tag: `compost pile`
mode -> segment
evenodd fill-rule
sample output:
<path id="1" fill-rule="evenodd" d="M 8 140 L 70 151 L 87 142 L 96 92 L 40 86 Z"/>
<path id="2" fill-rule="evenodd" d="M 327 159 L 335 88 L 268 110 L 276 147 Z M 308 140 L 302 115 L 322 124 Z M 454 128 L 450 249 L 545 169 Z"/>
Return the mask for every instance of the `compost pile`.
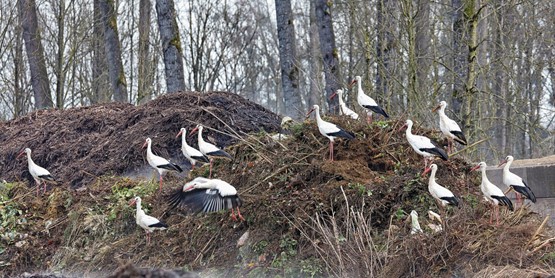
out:
<path id="1" fill-rule="evenodd" d="M 198 124 L 205 126 L 205 138 L 211 139 L 217 146 L 224 147 L 237 141 L 238 136 L 250 132 L 266 131 L 270 132 L 278 130 L 280 121 L 279 117 L 268 110 L 235 94 L 223 92 L 200 93 L 186 92 L 164 95 L 141 106 L 119 103 L 102 104 L 65 110 L 40 110 L 8 122 L 0 123 L 0 141 L 2 145 L 0 152 L 0 178 L 8 181 L 21 180 L 33 181 L 28 172 L 26 159 L 15 160 L 18 153 L 27 147 L 33 151 L 32 155 L 34 162 L 48 169 L 55 178 L 65 185 L 76 188 L 88 185 L 98 176 L 107 175 L 119 175 L 132 172 L 146 165 L 145 151 L 141 148 L 146 138 L 151 137 L 153 141 L 153 149 L 155 153 L 188 168 L 187 162 L 181 152 L 181 140 L 174 138 L 182 126 L 190 131 Z M 188 139 L 190 143 L 196 145 L 196 136 Z"/>
<path id="2" fill-rule="evenodd" d="M 500 226 L 489 224 L 490 207 L 484 203 L 479 187 L 480 174 L 469 170 L 473 165 L 458 154 L 445 161 L 437 160 L 437 180 L 460 197 L 460 207 L 441 210 L 427 191 L 428 177 L 422 177 L 423 165 L 421 157 L 414 153 L 400 129 L 405 120 L 378 121 L 371 125 L 341 117 L 331 117 L 327 119 L 354 133 L 357 139 L 349 141 L 336 140 L 334 162 L 328 159 L 328 140 L 320 134 L 314 121 L 287 124 L 285 137 L 259 131 L 258 126 L 253 127 L 251 133 L 225 130 L 231 121 L 201 110 L 199 115 L 216 118 L 212 125 L 231 134 L 226 150 L 234 157 L 233 161 L 215 160 L 213 175 L 234 185 L 243 201 L 241 212 L 247 221 L 239 222 L 230 218 L 229 211 L 194 215 L 168 206 L 168 197 L 183 186 L 183 180 L 170 173 L 162 191 L 158 192 L 157 181 L 98 174 L 83 190 L 70 191 L 63 187 L 55 187 L 38 199 L 26 183 L 17 183 L 4 191 L 18 219 L 8 226 L 18 234 L 2 241 L 6 248 L 0 255 L 0 264 L 7 275 L 41 271 L 67 276 L 128 277 L 126 273 L 162 273 L 164 269 L 184 269 L 209 277 L 266 277 L 270 276 L 357 277 L 543 277 L 554 272 L 555 254 L 552 229 L 544 225 L 543 218 L 524 207 L 512 213 L 502 209 Z M 142 114 L 141 137 L 153 130 L 168 137 L 154 141 L 171 143 L 177 130 L 189 119 L 191 128 L 199 118 L 182 116 L 183 121 L 173 122 L 164 105 L 156 106 L 158 111 L 150 106 L 142 112 L 162 116 L 172 128 L 162 129 L 161 120 L 150 120 Z M 133 196 L 141 196 L 146 213 L 167 222 L 169 229 L 152 234 L 152 245 L 146 245 L 144 233 L 135 223 L 135 210 L 127 204 Z M 433 222 L 425 217 L 428 209 L 442 214 L 444 230 L 436 233 L 427 225 Z M 423 233 L 411 235 L 407 217 L 412 209 L 419 213 Z M 104 148 L 135 148 L 140 161 L 140 146 L 144 139 L 139 138 L 132 142 L 119 141 Z M 415 125 L 413 132 L 438 139 L 439 133 Z M 208 175 L 208 166 L 189 171 L 187 179 Z M 277 130 L 277 115 L 266 114 L 269 130 Z M 252 113 L 230 117 L 236 124 Z M 128 133 L 127 129 L 122 127 L 119 133 Z"/>

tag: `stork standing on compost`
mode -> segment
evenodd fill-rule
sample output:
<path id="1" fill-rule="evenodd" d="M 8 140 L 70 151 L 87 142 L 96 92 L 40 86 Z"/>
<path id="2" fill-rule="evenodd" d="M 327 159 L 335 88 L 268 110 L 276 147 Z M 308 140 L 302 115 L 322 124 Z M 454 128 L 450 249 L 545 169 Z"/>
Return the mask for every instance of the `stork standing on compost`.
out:
<path id="1" fill-rule="evenodd" d="M 141 204 L 141 198 L 138 196 L 130 200 L 129 205 L 136 205 L 136 223 L 146 231 L 147 244 L 150 244 L 150 234 L 155 230 L 165 230 L 168 226 L 168 225 L 154 217 L 147 215 L 143 210 Z"/>
<path id="2" fill-rule="evenodd" d="M 518 204 L 520 200 L 523 204 L 523 200 L 521 200 L 521 194 L 534 203 L 536 202 L 536 198 L 534 194 L 525 181 L 520 177 L 509 170 L 512 163 L 514 159 L 513 156 L 508 155 L 498 166 L 499 167 L 505 165 L 503 169 L 503 183 L 509 188 L 505 194 L 507 194 L 511 189 L 515 191 L 517 203 Z"/>
<path id="3" fill-rule="evenodd" d="M 354 139 L 353 135 L 334 124 L 323 120 L 320 115 L 319 106 L 317 105 L 313 105 L 313 108 L 307 113 L 307 117 L 313 112 L 317 113 L 316 114 L 317 125 L 319 130 L 321 134 L 329 139 L 330 160 L 332 161 L 334 160 L 333 155 L 333 147 L 334 139 L 338 137 L 345 138 L 349 140 Z"/>
<path id="4" fill-rule="evenodd" d="M 202 154 L 209 158 L 210 164 L 209 175 L 210 179 L 212 174 L 213 160 L 215 158 L 226 158 L 233 159 L 231 155 L 214 145 L 210 143 L 205 141 L 202 136 L 203 129 L 203 125 L 197 125 L 191 132 L 191 136 L 198 131 L 198 148 Z"/>
<path id="5" fill-rule="evenodd" d="M 209 163 L 210 162 L 208 158 L 202 153 L 198 150 L 187 144 L 186 137 L 187 132 L 185 128 L 181 128 L 179 133 L 176 136 L 177 139 L 181 134 L 182 141 L 182 145 L 181 149 L 184 156 L 188 159 L 192 166 L 192 169 L 194 169 L 197 162 L 205 163 Z"/>
<path id="6" fill-rule="evenodd" d="M 451 153 L 452 151 L 453 140 L 463 145 L 467 145 L 467 141 L 464 134 L 458 124 L 453 120 L 448 117 L 445 113 L 445 108 L 447 107 L 447 103 L 445 101 L 441 101 L 432 111 L 434 112 L 437 111 L 439 115 L 440 121 L 440 129 L 443 134 L 447 137 L 448 143 L 448 152 Z"/>
<path id="7" fill-rule="evenodd" d="M 513 211 L 513 205 L 509 198 L 506 197 L 502 190 L 488 180 L 486 173 L 487 164 L 485 162 L 481 162 L 470 170 L 473 171 L 480 169 L 482 174 L 482 180 L 480 186 L 482 192 L 484 196 L 493 207 L 490 216 L 490 224 L 492 224 L 493 215 L 495 212 L 496 218 L 496 225 L 499 225 L 499 205 L 508 206 L 509 210 Z"/>
<path id="8" fill-rule="evenodd" d="M 147 147 L 147 155 L 146 153 L 147 160 L 150 166 L 157 170 L 159 174 L 159 190 L 161 191 L 162 187 L 163 177 L 164 173 L 168 171 L 173 171 L 182 172 L 181 167 L 176 164 L 170 162 L 166 159 L 156 155 L 153 153 L 151 148 L 152 140 L 148 137 L 142 147 L 143 148 Z"/>
<path id="9" fill-rule="evenodd" d="M 386 118 L 389 118 L 388 114 L 386 113 L 384 109 L 379 106 L 374 99 L 365 94 L 362 88 L 361 81 L 361 76 L 357 76 L 352 81 L 349 86 L 352 87 L 357 82 L 357 101 L 360 106 L 364 108 L 367 112 L 367 119 L 368 123 L 372 123 L 372 116 L 371 111 L 382 115 Z"/>
<path id="10" fill-rule="evenodd" d="M 20 152 L 17 158 L 21 157 L 25 153 L 26 153 L 28 165 L 28 169 L 31 175 L 35 181 L 37 188 L 37 196 L 39 195 L 40 189 L 40 184 L 43 183 L 44 185 L 44 193 L 46 193 L 46 180 L 56 182 L 55 178 L 51 175 L 49 171 L 42 167 L 34 163 L 31 157 L 32 152 L 30 148 L 26 148 Z"/>
<path id="11" fill-rule="evenodd" d="M 406 132 L 405 132 L 407 140 L 416 153 L 424 157 L 425 167 L 427 169 L 428 159 L 437 156 L 444 160 L 448 160 L 448 154 L 440 147 L 430 139 L 424 136 L 416 135 L 412 134 L 412 129 L 413 123 L 409 118 L 401 128 L 402 129 L 406 127 Z"/>
<path id="12" fill-rule="evenodd" d="M 340 108 L 340 110 L 342 114 L 350 117 L 355 120 L 359 119 L 359 115 L 355 112 L 349 108 L 347 106 L 343 99 L 343 91 L 342 89 L 338 89 L 335 93 L 330 96 L 330 99 L 332 99 L 337 96 Z"/>

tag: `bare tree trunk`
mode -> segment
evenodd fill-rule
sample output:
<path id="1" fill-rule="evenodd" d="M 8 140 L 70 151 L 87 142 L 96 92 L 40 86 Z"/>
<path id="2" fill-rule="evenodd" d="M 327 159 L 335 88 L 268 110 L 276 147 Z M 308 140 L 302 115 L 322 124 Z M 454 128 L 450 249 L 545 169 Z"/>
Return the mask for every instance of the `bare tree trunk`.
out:
<path id="1" fill-rule="evenodd" d="M 176 17 L 176 14 L 173 0 L 156 0 L 156 7 L 163 54 L 164 58 L 165 71 L 167 91 L 169 93 L 184 91 L 185 87 L 183 61 L 183 54 Z"/>
<path id="2" fill-rule="evenodd" d="M 14 27 L 15 39 L 15 47 L 13 56 L 14 70 L 13 76 L 14 80 L 14 90 L 13 117 L 15 118 L 19 116 L 24 114 L 28 109 L 27 105 L 27 101 L 26 95 L 21 85 L 23 82 L 24 74 L 23 59 L 23 55 L 22 28 L 18 27 Z M 19 20 L 22 21 L 21 17 Z"/>
<path id="3" fill-rule="evenodd" d="M 386 77 L 393 73 L 392 66 L 392 55 L 393 57 L 395 47 L 393 34 L 391 28 L 393 19 L 389 16 L 392 11 L 393 3 L 389 0 L 378 0 L 377 5 L 376 28 L 377 28 L 376 59 L 377 63 L 376 80 L 376 91 L 383 97 L 387 97 L 390 93 L 389 83 Z"/>
<path id="4" fill-rule="evenodd" d="M 309 77 L 310 89 L 308 101 L 308 106 L 311 107 L 315 104 L 321 105 L 321 74 L 322 70 L 321 63 L 322 56 L 321 58 L 318 30 L 319 30 L 316 18 L 315 9 L 315 1 L 310 1 L 310 29 L 309 33 L 310 45 L 310 72 Z"/>
<path id="5" fill-rule="evenodd" d="M 139 15 L 139 23 L 138 27 L 139 31 L 138 60 L 138 90 L 137 103 L 143 103 L 151 99 L 151 95 L 153 80 L 153 73 L 150 69 L 150 54 L 149 42 L 150 32 L 151 12 L 150 14 L 151 4 L 150 0 L 140 0 Z"/>
<path id="6" fill-rule="evenodd" d="M 468 49 L 464 43 L 466 39 L 465 21 L 464 14 L 463 0 L 452 0 L 453 25 L 452 44 L 453 65 L 452 67 L 453 71 L 452 105 L 451 105 L 454 115 L 459 118 L 462 116 L 462 112 L 465 88 L 464 87 L 464 83 L 466 75 L 465 69 L 467 69 L 466 64 L 467 66 Z"/>
<path id="7" fill-rule="evenodd" d="M 497 119 L 494 122 L 493 137 L 496 138 L 496 144 L 499 150 L 502 154 L 509 153 L 507 147 L 507 121 L 506 123 L 508 112 L 506 103 L 507 97 L 505 83 L 504 65 L 505 49 L 505 33 L 507 29 L 505 22 L 506 18 L 505 8 L 498 1 L 494 1 L 493 13 L 495 13 L 494 36 L 494 44 L 492 50 L 492 68 L 494 72 L 493 89 L 493 93 L 498 96 L 495 114 Z"/>
<path id="8" fill-rule="evenodd" d="M 279 44 L 279 48 L 282 86 L 284 97 L 285 114 L 297 120 L 301 120 L 304 113 L 299 89 L 299 69 L 297 63 L 295 30 L 294 26 L 293 17 L 290 0 L 276 0 L 275 3 L 276 8 L 277 30 Z"/>
<path id="9" fill-rule="evenodd" d="M 31 79 L 34 95 L 36 109 L 51 108 L 53 105 L 44 55 L 44 50 L 41 42 L 41 38 L 38 25 L 38 21 L 35 0 L 18 0 L 18 8 L 21 20 L 23 31 L 23 37 L 25 41 L 26 49 L 31 75 Z"/>
<path id="10" fill-rule="evenodd" d="M 57 46 L 57 56 L 55 69 L 55 73 L 57 77 L 56 84 L 56 106 L 59 110 L 64 108 L 65 92 L 64 94 L 65 73 L 63 67 L 65 47 L 65 42 L 64 33 L 65 23 L 64 19 L 65 11 L 65 0 L 59 0 L 58 5 L 58 10 L 57 21 L 58 25 Z"/>
<path id="11" fill-rule="evenodd" d="M 104 32 L 104 42 L 107 60 L 108 62 L 109 78 L 113 91 L 114 101 L 122 102 L 126 102 L 128 101 L 125 75 L 123 69 L 121 54 L 121 48 L 118 33 L 116 15 L 114 4 L 114 2 L 110 0 L 96 0 L 100 2 L 100 8 Z"/>
<path id="12" fill-rule="evenodd" d="M 416 62 L 417 66 L 416 79 L 417 82 L 416 87 L 417 94 L 421 94 L 427 91 L 431 88 L 429 78 L 430 64 L 431 58 L 429 52 L 431 39 L 430 30 L 430 0 L 417 0 L 417 10 L 415 16 L 415 30 L 416 34 L 415 49 Z"/>
<path id="13" fill-rule="evenodd" d="M 338 75 L 338 52 L 335 45 L 335 39 L 332 22 L 331 13 L 331 2 L 326 0 L 313 0 L 316 1 L 315 8 L 316 19 L 318 23 L 320 44 L 320 47 L 323 58 L 326 85 L 325 83 L 325 94 L 329 107 L 329 112 L 336 114 L 338 113 L 338 103 L 337 98 L 330 100 L 330 96 L 339 88 Z"/>
<path id="14" fill-rule="evenodd" d="M 109 88 L 109 83 L 106 72 L 107 64 L 104 43 L 104 31 L 102 21 L 102 17 L 100 9 L 100 1 L 95 0 L 93 3 L 93 19 L 94 21 L 92 39 L 92 49 L 93 55 L 91 69 L 92 67 L 92 93 L 89 97 L 92 104 L 109 102 L 111 98 L 111 94 Z"/>

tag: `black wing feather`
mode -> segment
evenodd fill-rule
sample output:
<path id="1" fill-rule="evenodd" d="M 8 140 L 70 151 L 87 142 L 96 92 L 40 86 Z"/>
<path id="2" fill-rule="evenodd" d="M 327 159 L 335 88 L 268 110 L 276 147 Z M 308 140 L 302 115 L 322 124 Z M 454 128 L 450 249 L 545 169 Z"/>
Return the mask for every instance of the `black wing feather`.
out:
<path id="1" fill-rule="evenodd" d="M 524 187 L 522 186 L 515 186 L 511 185 L 512 188 L 517 192 L 523 195 L 534 203 L 536 202 L 536 198 L 534 194 L 531 189 L 527 186 L 525 182 L 523 181 L 525 185 Z"/>
<path id="2" fill-rule="evenodd" d="M 459 202 L 457 198 L 454 196 L 450 196 L 452 197 L 441 197 L 440 199 L 447 201 L 449 205 L 458 206 Z"/>
<path id="3" fill-rule="evenodd" d="M 492 195 L 491 197 L 499 201 L 500 204 L 506 206 L 512 211 L 514 211 L 514 208 L 512 203 L 510 199 L 505 196 L 494 196 Z"/>
<path id="4" fill-rule="evenodd" d="M 444 160 L 447 161 L 448 159 L 448 154 L 441 148 L 436 146 L 435 148 L 421 148 L 419 149 L 420 151 L 429 153 L 440 157 Z"/>
<path id="5" fill-rule="evenodd" d="M 327 135 L 336 137 L 340 137 L 345 138 L 351 140 L 355 138 L 351 133 L 346 131 L 342 129 L 341 128 L 338 132 L 328 133 Z"/>
<path id="6" fill-rule="evenodd" d="M 385 112 L 384 108 L 383 110 L 380 106 L 373 106 L 365 105 L 364 107 L 370 110 L 375 113 L 383 115 L 385 118 L 389 118 L 389 115 Z"/>
<path id="7" fill-rule="evenodd" d="M 40 178 L 44 180 L 52 181 L 53 182 L 57 182 L 53 176 L 51 175 L 43 175 L 41 176 L 37 176 Z"/>
<path id="8" fill-rule="evenodd" d="M 209 163 L 209 161 L 208 157 L 207 157 L 203 155 L 204 156 L 192 156 L 190 157 L 200 162 Z"/>
<path id="9" fill-rule="evenodd" d="M 184 171 L 182 169 L 179 165 L 172 163 L 168 163 L 170 164 L 159 165 L 156 167 L 168 170 L 172 170 L 180 172 L 180 173 Z"/>
<path id="10" fill-rule="evenodd" d="M 234 159 L 233 158 L 231 155 L 226 152 L 222 150 L 219 150 L 217 151 L 212 152 L 206 154 L 209 156 L 215 156 L 222 157 L 226 157 L 230 159 Z"/>
<path id="11" fill-rule="evenodd" d="M 463 145 L 467 145 L 467 141 L 465 137 L 465 136 L 462 131 L 449 131 L 455 136 L 454 140 Z"/>
<path id="12" fill-rule="evenodd" d="M 160 222 L 147 226 L 149 227 L 164 228 L 168 228 L 168 225 L 161 221 Z"/>

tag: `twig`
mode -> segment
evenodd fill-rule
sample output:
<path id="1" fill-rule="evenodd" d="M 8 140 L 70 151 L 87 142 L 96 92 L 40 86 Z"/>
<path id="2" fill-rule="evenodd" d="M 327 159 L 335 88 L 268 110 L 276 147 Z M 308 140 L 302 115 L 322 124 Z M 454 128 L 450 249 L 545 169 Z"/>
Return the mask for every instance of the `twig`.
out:
<path id="1" fill-rule="evenodd" d="M 463 152 L 464 152 L 470 148 L 471 148 L 481 143 L 489 140 L 490 138 L 488 137 L 475 142 L 470 145 L 469 145 L 464 148 L 460 150 L 450 154 L 449 156 L 451 157 Z"/>
<path id="2" fill-rule="evenodd" d="M 551 238 L 546 240 L 541 244 L 537 247 L 533 249 L 530 253 L 533 253 L 539 250 L 544 247 L 548 244 L 553 241 L 555 241 L 555 237 Z"/>
<path id="3" fill-rule="evenodd" d="M 549 213 L 545 218 L 544 220 L 532 236 L 526 245 L 529 245 L 536 237 L 541 231 L 547 222 L 550 217 Z"/>

